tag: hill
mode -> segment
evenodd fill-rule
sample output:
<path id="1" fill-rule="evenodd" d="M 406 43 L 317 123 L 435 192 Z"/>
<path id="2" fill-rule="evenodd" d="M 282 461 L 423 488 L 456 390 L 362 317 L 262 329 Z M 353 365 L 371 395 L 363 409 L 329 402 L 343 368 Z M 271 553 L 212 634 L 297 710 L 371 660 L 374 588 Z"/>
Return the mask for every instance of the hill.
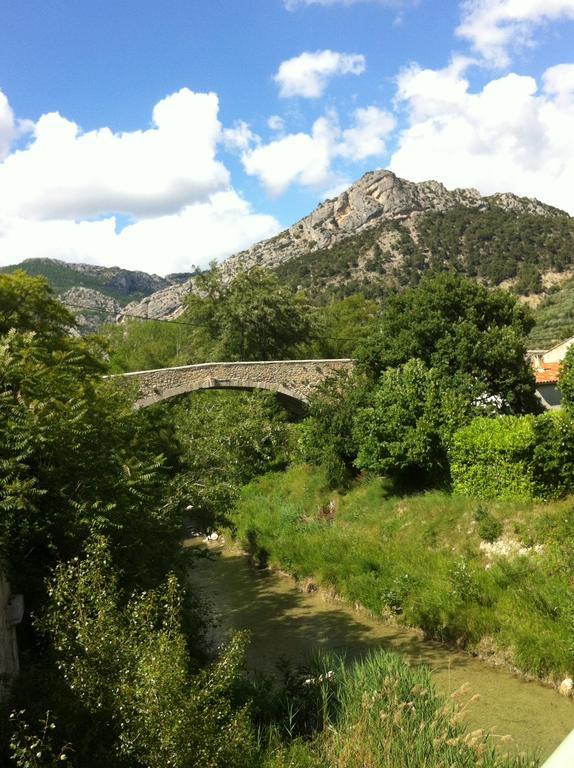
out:
<path id="1" fill-rule="evenodd" d="M 489 285 L 508 288 L 533 306 L 540 305 L 537 325 L 529 345 L 543 348 L 574 333 L 574 219 L 563 211 L 536 200 L 505 193 L 482 197 L 474 188 L 449 190 L 437 181 L 409 182 L 384 169 L 368 173 L 337 197 L 323 202 L 310 214 L 276 236 L 228 258 L 221 267 L 228 278 L 241 267 L 260 266 L 276 270 L 283 281 L 294 288 L 302 288 L 318 302 L 359 292 L 380 301 L 390 291 L 415 284 L 426 269 L 449 268 Z M 29 260 L 18 266 L 31 274 L 44 274 L 65 303 L 78 315 L 80 324 L 89 329 L 124 314 L 150 318 L 173 318 L 182 312 L 185 297 L 193 288 L 193 276 L 185 273 L 163 277 L 118 268 L 66 263 L 53 259 Z"/>
<path id="2" fill-rule="evenodd" d="M 76 317 L 80 327 L 86 331 L 94 329 L 103 322 L 114 321 L 128 302 L 138 301 L 169 286 L 189 280 L 190 274 L 184 273 L 163 278 L 157 275 L 114 267 L 105 267 L 93 265 L 69 263 L 56 259 L 44 259 L 28 259 L 18 264 L 0 268 L 0 273 L 12 272 L 17 269 L 22 270 L 31 276 L 42 276 L 46 278 L 55 292 Z"/>
<path id="3" fill-rule="evenodd" d="M 383 298 L 386 292 L 417 282 L 423 272 L 430 268 L 452 268 L 489 285 L 509 288 L 535 305 L 549 288 L 567 279 L 574 268 L 574 219 L 565 212 L 535 200 L 506 193 L 483 197 L 474 189 L 447 190 L 441 183 L 433 181 L 414 183 L 399 178 L 389 171 L 380 170 L 367 174 L 336 198 L 321 203 L 312 213 L 281 233 L 227 259 L 222 266 L 225 275 L 230 276 L 241 267 L 260 266 L 274 269 L 286 283 L 295 288 L 302 288 L 315 297 L 345 296 L 360 290 L 371 298 Z M 183 296 L 192 288 L 192 280 L 175 288 L 167 288 L 129 306 L 130 312 L 148 317 L 175 316 Z"/>

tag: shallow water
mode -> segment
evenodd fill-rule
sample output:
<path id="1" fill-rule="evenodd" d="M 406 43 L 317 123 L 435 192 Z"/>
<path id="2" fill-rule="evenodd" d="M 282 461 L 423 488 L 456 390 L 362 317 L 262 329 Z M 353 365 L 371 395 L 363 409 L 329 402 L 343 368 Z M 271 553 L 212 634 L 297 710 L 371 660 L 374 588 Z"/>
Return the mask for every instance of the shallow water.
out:
<path id="1" fill-rule="evenodd" d="M 222 640 L 231 629 L 248 629 L 252 635 L 246 658 L 248 666 L 255 671 L 270 672 L 281 657 L 299 662 L 317 649 L 345 652 L 349 657 L 359 656 L 373 649 L 382 647 L 398 652 L 411 663 L 424 663 L 432 669 L 437 685 L 449 695 L 467 682 L 470 687 L 465 700 L 478 692 L 480 699 L 469 707 L 468 723 L 471 728 L 493 729 L 497 734 L 509 734 L 513 738 L 512 746 L 520 751 L 534 751 L 546 758 L 574 728 L 574 704 L 560 696 L 554 690 L 534 682 L 527 682 L 503 669 L 491 667 L 477 659 L 435 643 L 420 640 L 416 632 L 384 623 L 339 601 L 330 600 L 322 593 L 301 593 L 290 578 L 281 574 L 252 569 L 242 554 L 232 548 L 210 547 L 214 557 L 201 559 L 191 572 L 191 581 L 212 604 L 218 622 L 213 640 Z"/>

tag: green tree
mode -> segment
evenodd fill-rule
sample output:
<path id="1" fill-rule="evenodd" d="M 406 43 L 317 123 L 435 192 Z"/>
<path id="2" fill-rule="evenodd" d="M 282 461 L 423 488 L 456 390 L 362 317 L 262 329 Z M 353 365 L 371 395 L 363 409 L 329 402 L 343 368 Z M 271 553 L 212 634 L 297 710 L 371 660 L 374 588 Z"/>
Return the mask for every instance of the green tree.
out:
<path id="1" fill-rule="evenodd" d="M 472 404 L 476 397 L 476 384 L 466 377 L 459 377 L 455 387 L 452 381 L 447 382 L 437 370 L 427 368 L 422 361 L 414 359 L 399 368 L 390 368 L 383 373 L 371 396 L 369 404 L 358 411 L 354 420 L 354 437 L 357 448 L 356 467 L 390 476 L 396 481 L 410 486 L 422 484 L 433 485 L 444 483 L 449 479 L 448 445 L 457 429 L 470 421 L 476 409 Z"/>
<path id="2" fill-rule="evenodd" d="M 142 321 L 133 319 L 121 324 L 104 326 L 99 333 L 107 340 L 110 349 L 109 356 L 109 369 L 113 373 L 145 370 L 196 363 L 192 350 L 192 332 L 189 327 L 180 323 L 164 321 Z"/>
<path id="3" fill-rule="evenodd" d="M 525 357 L 525 338 L 534 323 L 531 312 L 507 291 L 490 290 L 476 283 L 450 272 L 425 276 L 417 287 L 408 289 L 389 298 L 384 308 L 378 329 L 356 352 L 362 368 L 375 378 L 385 369 L 399 366 L 414 358 L 421 360 L 447 378 L 463 372 L 481 384 L 485 394 L 500 398 L 503 408 L 510 412 L 534 411 L 539 407 L 534 393 L 535 385 L 533 372 Z"/>
<path id="4" fill-rule="evenodd" d="M 0 335 L 4 335 L 11 329 L 34 332 L 44 343 L 47 347 L 66 347 L 70 339 L 69 331 L 75 324 L 74 318 L 56 298 L 46 279 L 39 277 L 30 277 L 21 270 L 13 273 L 0 274 Z"/>
<path id="5" fill-rule="evenodd" d="M 569 414 L 574 415 L 574 346 L 570 346 L 565 355 L 560 367 L 559 384 L 559 388 L 562 394 L 562 400 L 561 405 Z"/>
<path id="6" fill-rule="evenodd" d="M 90 725 L 108 745 L 106 764 L 144 768 L 238 768 L 252 764 L 255 745 L 247 708 L 233 704 L 233 690 L 240 676 L 243 653 L 242 639 L 237 637 L 224 649 L 218 660 L 204 669 L 194 672 L 182 626 L 183 608 L 181 586 L 173 575 L 154 590 L 132 594 L 126 599 L 119 585 L 110 550 L 104 538 L 95 537 L 88 542 L 85 556 L 57 566 L 50 585 L 48 605 L 40 625 L 50 639 L 58 667 L 68 689 L 91 719 Z M 82 754 L 86 736 L 68 723 L 66 737 L 80 753 L 78 765 L 96 765 L 90 752 Z"/>
<path id="7" fill-rule="evenodd" d="M 325 306 L 318 309 L 317 332 L 318 340 L 311 345 L 311 354 L 326 358 L 337 358 L 352 357 L 357 346 L 374 332 L 379 312 L 379 306 L 375 301 L 365 298 L 360 292 L 340 300 L 335 300 Z"/>
<path id="8" fill-rule="evenodd" d="M 169 474 L 164 468 L 162 434 L 147 416 L 133 412 L 130 394 L 102 379 L 103 361 L 84 341 L 67 335 L 67 316 L 41 280 L 35 278 L 5 276 L 1 283 L 11 282 L 11 291 L 22 290 L 21 316 L 15 311 L 10 318 L 11 329 L 0 336 L 0 556 L 11 567 L 13 585 L 25 591 L 31 609 L 41 600 L 46 569 L 58 559 L 75 555 L 91 531 L 110 534 L 116 555 L 129 578 L 147 580 L 163 575 L 167 559 L 172 559 L 178 534 L 177 511 L 163 498 Z M 41 334 L 26 330 L 29 315 L 25 305 L 36 290 L 43 300 L 34 299 Z M 156 571 L 147 557 L 156 561 Z"/>
<path id="9" fill-rule="evenodd" d="M 172 409 L 177 439 L 181 447 L 181 470 L 173 481 L 172 498 L 181 500 L 180 507 L 191 507 L 191 513 L 198 523 L 209 525 L 226 518 L 242 486 L 258 474 L 281 467 L 286 460 L 289 433 L 284 410 L 279 406 L 272 392 L 234 393 L 222 392 L 204 392 L 191 395 Z"/>
<path id="10" fill-rule="evenodd" d="M 309 340 L 313 330 L 310 308 L 302 296 L 281 285 L 276 275 L 268 270 L 257 268 L 239 272 L 228 282 L 223 281 L 220 271 L 213 264 L 210 270 L 198 277 L 195 285 L 196 291 L 188 297 L 185 319 L 197 327 L 192 343 L 194 353 L 206 359 L 235 360 L 265 360 L 289 358 L 297 354 L 298 346 Z"/>
<path id="11" fill-rule="evenodd" d="M 353 425 L 356 412 L 369 401 L 371 387 L 365 377 L 355 374 L 340 373 L 327 379 L 310 398 L 309 415 L 301 425 L 299 441 L 302 454 L 305 460 L 324 468 L 329 485 L 333 487 L 343 487 L 354 472 L 354 463 L 357 453 L 357 447 L 353 432 Z"/>

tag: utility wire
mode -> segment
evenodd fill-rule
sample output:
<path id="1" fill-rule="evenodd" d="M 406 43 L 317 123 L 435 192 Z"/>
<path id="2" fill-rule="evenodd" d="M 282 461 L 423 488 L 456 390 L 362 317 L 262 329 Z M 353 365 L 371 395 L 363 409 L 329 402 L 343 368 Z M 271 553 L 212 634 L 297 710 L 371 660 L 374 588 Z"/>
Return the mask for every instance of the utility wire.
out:
<path id="1" fill-rule="evenodd" d="M 202 327 L 205 323 L 196 323 L 176 320 L 172 320 L 165 318 L 159 318 L 139 316 L 134 314 L 120 312 L 115 316 L 119 316 L 142 321 L 149 321 L 194 327 Z M 82 309 L 86 311 L 109 315 L 116 314 L 103 308 L 88 307 L 84 305 L 75 304 L 70 302 L 65 302 L 65 306 Z M 333 341 L 351 341 L 360 340 L 364 337 L 358 336 L 322 336 L 323 339 L 327 339 Z"/>

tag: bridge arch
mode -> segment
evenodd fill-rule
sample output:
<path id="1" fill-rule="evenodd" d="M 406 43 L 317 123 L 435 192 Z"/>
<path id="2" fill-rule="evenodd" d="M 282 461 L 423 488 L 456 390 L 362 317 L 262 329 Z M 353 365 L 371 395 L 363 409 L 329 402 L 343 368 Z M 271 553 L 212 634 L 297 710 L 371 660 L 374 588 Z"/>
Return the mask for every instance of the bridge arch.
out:
<path id="1" fill-rule="evenodd" d="M 135 372 L 108 377 L 136 384 L 137 390 L 135 408 L 142 408 L 181 395 L 196 391 L 215 389 L 245 390 L 264 389 L 276 392 L 292 403 L 305 404 L 313 390 L 324 380 L 338 371 L 352 369 L 353 361 L 349 359 L 322 359 L 314 360 L 236 362 L 211 363 Z"/>

